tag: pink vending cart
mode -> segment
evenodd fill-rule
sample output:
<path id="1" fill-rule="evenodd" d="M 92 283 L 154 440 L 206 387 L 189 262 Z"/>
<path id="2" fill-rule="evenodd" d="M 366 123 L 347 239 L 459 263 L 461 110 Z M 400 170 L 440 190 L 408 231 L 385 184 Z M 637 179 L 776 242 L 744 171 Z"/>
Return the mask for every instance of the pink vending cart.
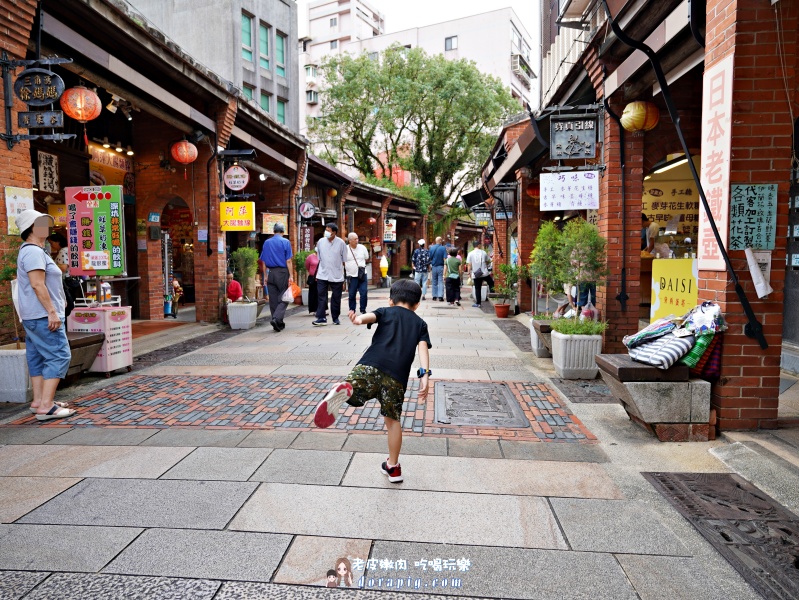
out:
<path id="1" fill-rule="evenodd" d="M 125 368 L 130 372 L 133 362 L 131 317 L 131 307 L 104 306 L 95 308 L 75 308 L 67 319 L 67 330 L 73 332 L 97 332 L 105 334 L 105 341 L 89 371 L 105 373 L 106 377 L 110 377 L 112 371 Z"/>

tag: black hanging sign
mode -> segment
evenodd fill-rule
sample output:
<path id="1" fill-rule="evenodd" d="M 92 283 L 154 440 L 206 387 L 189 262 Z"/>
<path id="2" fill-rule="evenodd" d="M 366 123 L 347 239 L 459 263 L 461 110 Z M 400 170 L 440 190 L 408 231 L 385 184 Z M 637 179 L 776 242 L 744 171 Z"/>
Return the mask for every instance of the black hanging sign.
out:
<path id="1" fill-rule="evenodd" d="M 63 111 L 28 111 L 18 113 L 18 127 L 23 128 L 42 128 L 46 127 L 59 128 L 63 127 Z"/>
<path id="2" fill-rule="evenodd" d="M 29 106 L 45 106 L 57 102 L 65 89 L 64 83 L 60 76 L 49 70 L 38 68 L 30 68 L 20 72 L 14 84 L 14 91 L 17 97 Z"/>
<path id="3" fill-rule="evenodd" d="M 553 115 L 550 120 L 550 158 L 555 160 L 595 158 L 596 154 L 597 126 L 598 119 L 596 113 L 592 114 Z"/>

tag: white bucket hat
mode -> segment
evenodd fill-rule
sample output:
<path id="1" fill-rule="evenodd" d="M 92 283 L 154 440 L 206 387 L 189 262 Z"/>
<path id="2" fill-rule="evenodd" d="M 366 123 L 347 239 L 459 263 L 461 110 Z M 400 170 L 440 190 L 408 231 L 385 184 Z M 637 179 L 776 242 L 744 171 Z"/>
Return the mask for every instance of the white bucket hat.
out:
<path id="1" fill-rule="evenodd" d="M 17 227 L 21 233 L 30 228 L 39 217 L 47 217 L 51 222 L 51 226 L 54 225 L 54 220 L 52 216 L 32 209 L 24 210 L 16 216 L 15 221 Z"/>

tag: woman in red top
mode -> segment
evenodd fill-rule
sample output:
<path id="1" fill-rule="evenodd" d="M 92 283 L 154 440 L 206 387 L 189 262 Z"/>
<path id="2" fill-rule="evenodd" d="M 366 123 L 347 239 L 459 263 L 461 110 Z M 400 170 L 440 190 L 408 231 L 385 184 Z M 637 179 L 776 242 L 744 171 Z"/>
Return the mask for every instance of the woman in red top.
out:
<path id="1" fill-rule="evenodd" d="M 315 275 L 316 275 L 319 263 L 319 258 L 313 249 L 307 257 L 305 263 L 305 268 L 308 275 L 308 283 L 309 289 L 308 300 L 309 298 L 308 309 L 310 314 L 315 314 L 318 306 L 318 292 Z"/>
<path id="2" fill-rule="evenodd" d="M 228 271 L 226 276 L 227 282 L 227 289 L 226 294 L 231 303 L 242 299 L 243 295 L 243 291 L 240 283 L 233 279 L 233 273 Z"/>

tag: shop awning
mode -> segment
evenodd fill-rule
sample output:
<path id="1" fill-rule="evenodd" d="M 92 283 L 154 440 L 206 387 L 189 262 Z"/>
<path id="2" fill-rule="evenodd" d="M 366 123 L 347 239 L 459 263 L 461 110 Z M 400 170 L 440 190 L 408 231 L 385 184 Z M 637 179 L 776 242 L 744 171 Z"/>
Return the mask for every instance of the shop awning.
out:
<path id="1" fill-rule="evenodd" d="M 461 196 L 461 200 L 466 208 L 473 211 L 475 207 L 484 203 L 489 196 L 482 187 L 478 189 Z"/>
<path id="2" fill-rule="evenodd" d="M 506 177 L 519 169 L 528 165 L 549 151 L 549 139 L 543 137 L 542 132 L 547 127 L 538 127 L 544 120 L 548 123 L 549 115 L 529 120 L 528 125 L 514 144 L 508 151 L 503 161 L 493 169 L 492 173 L 486 178 L 485 185 L 489 193 Z"/>

